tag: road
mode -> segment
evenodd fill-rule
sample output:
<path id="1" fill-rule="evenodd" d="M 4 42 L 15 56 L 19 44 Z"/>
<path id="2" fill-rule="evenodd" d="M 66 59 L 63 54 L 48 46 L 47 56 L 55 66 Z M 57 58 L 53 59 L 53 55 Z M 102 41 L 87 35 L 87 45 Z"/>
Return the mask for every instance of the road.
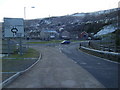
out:
<path id="1" fill-rule="evenodd" d="M 74 60 L 75 62 L 86 70 L 90 73 L 100 82 L 107 88 L 118 88 L 118 81 L 120 81 L 120 80 L 117 79 L 119 79 L 118 74 L 120 75 L 120 73 L 118 73 L 118 66 L 120 66 L 119 64 L 110 62 L 101 58 L 98 58 L 94 56 L 86 54 L 87 53 L 84 53 L 78 49 L 79 45 L 79 43 L 76 43 L 68 45 L 63 45 L 58 48 L 66 55 L 70 58 Z"/>
<path id="2" fill-rule="evenodd" d="M 35 66 L 25 73 L 20 76 L 10 84 L 5 88 L 104 88 L 104 86 L 97 80 L 87 71 L 81 67 L 81 66 L 77 64 L 71 59 L 64 54 L 63 54 L 59 48 L 61 47 L 61 45 L 53 46 L 55 45 L 43 46 L 44 45 L 40 46 L 39 44 L 37 45 L 35 45 L 29 46 L 41 52 L 42 54 L 42 58 Z"/>

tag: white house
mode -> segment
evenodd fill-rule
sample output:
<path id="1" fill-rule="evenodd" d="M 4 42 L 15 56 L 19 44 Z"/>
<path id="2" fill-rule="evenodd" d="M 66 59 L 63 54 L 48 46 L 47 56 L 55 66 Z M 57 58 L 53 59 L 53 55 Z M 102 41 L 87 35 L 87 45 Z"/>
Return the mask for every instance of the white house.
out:
<path id="1" fill-rule="evenodd" d="M 57 39 L 59 37 L 59 33 L 57 31 L 53 30 L 42 30 L 40 33 L 40 37 L 43 41 L 44 40 Z"/>

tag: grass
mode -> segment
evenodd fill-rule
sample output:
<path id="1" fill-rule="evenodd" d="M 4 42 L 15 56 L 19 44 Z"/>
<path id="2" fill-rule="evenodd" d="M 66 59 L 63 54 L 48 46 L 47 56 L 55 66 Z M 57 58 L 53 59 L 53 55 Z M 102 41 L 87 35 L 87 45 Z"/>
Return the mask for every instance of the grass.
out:
<path id="1" fill-rule="evenodd" d="M 29 48 L 27 52 L 22 55 L 22 56 L 16 53 L 12 54 L 9 56 L 7 56 L 3 57 L 2 62 L 2 72 L 15 72 L 22 71 L 29 67 L 30 66 L 37 60 L 38 60 L 39 54 L 39 52 L 31 48 Z M 14 59 L 6 59 L 8 58 L 16 58 Z M 30 58 L 26 60 L 27 59 L 22 59 L 25 58 Z M 36 58 L 34 59 L 29 59 L 31 58 Z"/>
<path id="2" fill-rule="evenodd" d="M 21 55 L 17 53 L 12 54 L 9 56 L 2 57 L 4 58 L 2 60 L 7 60 L 5 58 L 17 58 L 12 60 L 24 60 L 20 58 L 38 58 L 39 56 L 39 52 L 31 48 L 29 48 L 27 52 L 22 55 Z"/>
<path id="3" fill-rule="evenodd" d="M 77 42 L 84 41 L 86 40 L 69 40 L 72 42 Z"/>
<path id="4" fill-rule="evenodd" d="M 38 41 L 34 42 L 26 42 L 29 44 L 42 44 L 55 43 L 59 43 L 64 40 L 52 40 L 50 41 L 44 41 L 36 42 Z"/>
<path id="5" fill-rule="evenodd" d="M 7 57 L 8 56 L 3 57 L 2 61 L 1 59 L 2 63 L 2 72 L 17 72 L 22 71 L 28 68 L 29 67 L 38 60 L 39 54 L 39 52 L 31 48 L 29 48 L 28 51 L 25 51 L 27 52 L 22 55 L 20 55 L 16 52 L 17 53 L 11 54 L 11 55 Z M 9 73 L 5 73 L 3 74 L 2 75 L 2 81 L 6 80 L 8 78 L 14 74 Z M 25 60 L 21 58 L 23 58 L 37 58 L 35 59 L 31 59 Z M 11 60 L 7 59 L 3 59 L 6 58 L 16 58 L 14 59 L 9 59 Z"/>
<path id="6" fill-rule="evenodd" d="M 38 41 L 34 42 L 26 42 L 29 44 L 43 44 L 56 43 L 60 43 L 64 40 L 52 40 L 50 41 L 46 41 L 36 42 Z M 79 42 L 81 40 L 69 40 L 72 42 Z"/>

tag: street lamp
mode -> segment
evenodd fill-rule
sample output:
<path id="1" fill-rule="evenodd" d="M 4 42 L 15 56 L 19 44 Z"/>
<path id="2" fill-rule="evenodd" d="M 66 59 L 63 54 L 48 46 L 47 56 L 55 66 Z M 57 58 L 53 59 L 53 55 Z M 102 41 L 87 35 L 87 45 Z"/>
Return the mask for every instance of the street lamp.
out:
<path id="1" fill-rule="evenodd" d="M 26 18 L 26 7 L 24 7 L 24 21 Z M 27 34 L 25 34 L 26 40 L 27 38 Z M 35 8 L 33 5 L 31 8 Z M 25 23 L 23 24 L 26 26 Z M 25 27 L 25 28 L 26 28 L 27 27 Z M 26 30 L 25 29 L 25 31 L 26 31 Z"/>
<path id="2" fill-rule="evenodd" d="M 26 19 L 26 7 L 24 7 L 24 19 Z M 33 5 L 31 8 L 35 8 Z"/>
<path id="3" fill-rule="evenodd" d="M 26 19 L 26 7 L 24 7 L 24 19 Z"/>

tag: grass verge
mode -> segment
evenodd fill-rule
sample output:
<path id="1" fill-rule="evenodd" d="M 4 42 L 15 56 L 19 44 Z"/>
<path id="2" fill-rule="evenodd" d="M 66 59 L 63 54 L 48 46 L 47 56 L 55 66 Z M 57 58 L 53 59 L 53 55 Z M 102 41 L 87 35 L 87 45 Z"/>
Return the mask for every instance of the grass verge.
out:
<path id="1" fill-rule="evenodd" d="M 1 59 L 3 60 L 7 60 L 4 58 L 17 58 L 12 60 L 24 60 L 21 58 L 38 58 L 39 56 L 39 52 L 31 48 L 30 48 L 26 51 L 27 52 L 22 55 L 18 54 L 19 53 L 14 53 L 9 56 L 6 56 Z"/>
<path id="2" fill-rule="evenodd" d="M 59 43 L 63 41 L 64 40 L 53 40 L 49 41 L 44 41 L 36 42 L 38 41 L 34 42 L 26 42 L 29 44 L 44 44 L 55 43 Z"/>
<path id="3" fill-rule="evenodd" d="M 7 57 L 6 55 L 2 60 L 2 72 L 17 72 L 22 71 L 28 68 L 29 67 L 38 60 L 39 54 L 39 52 L 31 48 L 29 48 L 27 52 L 22 55 L 22 56 L 16 53 L 12 54 L 9 56 Z M 10 73 L 5 73 L 3 74 L 2 75 L 2 81 L 6 80 L 8 78 L 14 74 Z M 14 59 L 4 59 L 6 58 L 16 58 Z M 30 58 L 26 60 L 27 59 L 22 59 L 25 58 Z M 34 59 L 29 59 L 31 58 L 36 58 Z"/>
<path id="4" fill-rule="evenodd" d="M 27 42 L 27 44 L 43 44 L 56 43 L 60 43 L 64 40 L 52 40 L 50 41 L 44 41 L 36 42 L 38 41 L 34 42 Z M 83 40 L 81 40 L 69 40 L 72 42 L 79 42 Z"/>
<path id="5" fill-rule="evenodd" d="M 11 55 L 7 57 L 8 56 L 3 57 L 2 62 L 2 72 L 16 72 L 24 70 L 34 63 L 38 58 L 39 56 L 39 52 L 31 48 L 29 48 L 27 52 L 25 54 L 21 55 L 17 54 L 18 53 L 11 54 Z M 10 58 L 16 58 L 14 59 L 8 59 Z M 30 58 L 28 59 L 23 59 L 25 58 Z"/>

